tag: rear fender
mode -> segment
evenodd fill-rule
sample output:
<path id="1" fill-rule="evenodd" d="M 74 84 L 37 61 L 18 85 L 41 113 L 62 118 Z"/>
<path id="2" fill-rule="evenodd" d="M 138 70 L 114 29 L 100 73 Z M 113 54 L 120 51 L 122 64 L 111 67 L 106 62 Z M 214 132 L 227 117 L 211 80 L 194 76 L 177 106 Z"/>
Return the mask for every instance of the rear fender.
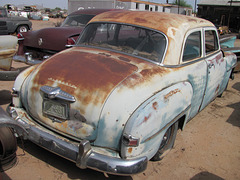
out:
<path id="1" fill-rule="evenodd" d="M 15 81 L 12 94 L 12 101 L 15 107 L 21 107 L 22 105 L 20 99 L 20 92 L 23 84 L 26 79 L 30 74 L 35 69 L 37 65 L 33 66 L 30 66 L 30 67 L 26 69 L 18 75 Z"/>
<path id="2" fill-rule="evenodd" d="M 227 88 L 227 83 L 228 85 L 229 78 L 233 78 L 232 73 L 233 73 L 233 69 L 236 67 L 237 63 L 237 57 L 234 53 L 228 52 L 223 52 L 224 58 L 225 63 L 226 61 L 226 70 L 224 78 L 220 88 L 221 92 L 220 94 L 224 92 L 223 91 Z"/>
<path id="3" fill-rule="evenodd" d="M 189 113 L 193 92 L 192 85 L 188 82 L 180 82 L 169 87 L 155 94 L 138 107 L 129 119 L 125 127 L 123 134 L 125 136 L 131 137 L 139 139 L 139 145 L 135 147 L 128 147 L 122 140 L 121 149 L 121 157 L 126 158 L 131 158 L 141 156 L 146 156 L 151 159 L 158 149 L 162 140 L 163 136 L 169 127 L 184 115 L 186 115 L 184 126 Z"/>
<path id="4" fill-rule="evenodd" d="M 236 66 L 237 62 L 237 57 L 234 53 L 230 52 L 223 52 L 224 60 L 225 60 L 227 65 L 226 68 L 227 72 L 232 71 L 232 69 Z"/>

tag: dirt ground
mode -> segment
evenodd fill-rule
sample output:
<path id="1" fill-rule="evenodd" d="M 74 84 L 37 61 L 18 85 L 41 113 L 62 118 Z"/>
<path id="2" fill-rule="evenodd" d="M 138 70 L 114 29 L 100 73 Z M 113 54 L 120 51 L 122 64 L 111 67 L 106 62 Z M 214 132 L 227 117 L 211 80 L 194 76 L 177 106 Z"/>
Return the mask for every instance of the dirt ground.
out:
<path id="1" fill-rule="evenodd" d="M 240 73 L 235 73 L 235 80 L 230 80 L 228 87 L 221 98 L 218 98 L 210 104 L 186 125 L 184 131 L 178 131 L 175 146 L 163 160 L 159 162 L 149 162 L 147 170 L 144 172 L 136 175 L 124 177 L 110 176 L 110 179 L 144 180 L 147 179 L 153 180 L 157 179 L 172 180 L 178 179 L 189 180 L 204 180 L 208 179 L 215 180 L 223 180 L 221 179 L 235 180 L 240 179 Z M 107 179 L 103 173 L 98 172 L 88 169 L 83 170 L 76 167 L 75 164 L 43 149 L 30 142 L 18 142 L 19 146 L 17 152 L 18 162 L 14 167 L 0 174 L 0 180 L 27 180 L 25 179 L 40 180 L 44 179 L 53 180 L 80 179 Z M 14 82 L 0 81 L 0 104 L 5 110 L 11 99 L 11 89 Z M 60 20 L 51 20 L 49 22 L 37 21 L 33 21 L 33 30 L 52 26 Z M 27 65 L 14 62 L 13 66 L 17 68 Z M 240 46 L 239 40 L 237 45 Z"/>

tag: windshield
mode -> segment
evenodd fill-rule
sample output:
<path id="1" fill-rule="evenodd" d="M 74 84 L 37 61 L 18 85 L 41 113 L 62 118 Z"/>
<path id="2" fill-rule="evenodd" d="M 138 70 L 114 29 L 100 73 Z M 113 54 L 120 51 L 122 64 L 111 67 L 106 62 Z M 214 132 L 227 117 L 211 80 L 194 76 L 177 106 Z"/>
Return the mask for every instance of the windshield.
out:
<path id="1" fill-rule="evenodd" d="M 78 15 L 68 16 L 62 24 L 61 27 L 77 26 L 85 26 L 95 15 L 80 14 Z"/>
<path id="2" fill-rule="evenodd" d="M 92 23 L 87 26 L 84 31 L 80 39 L 77 43 L 77 45 L 91 46 L 103 48 L 111 50 L 119 51 L 125 53 L 141 57 L 149 59 L 156 62 L 160 62 L 164 55 L 166 47 L 166 39 L 164 35 L 160 32 L 143 28 L 130 25 L 117 24 L 111 23 Z"/>

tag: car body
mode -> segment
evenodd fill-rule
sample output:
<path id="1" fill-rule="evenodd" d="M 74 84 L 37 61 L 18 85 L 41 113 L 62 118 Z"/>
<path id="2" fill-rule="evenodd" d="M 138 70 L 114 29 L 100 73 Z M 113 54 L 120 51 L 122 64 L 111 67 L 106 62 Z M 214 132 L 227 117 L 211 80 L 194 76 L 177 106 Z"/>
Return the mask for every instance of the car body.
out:
<path id="1" fill-rule="evenodd" d="M 16 36 L 8 35 L 0 35 L 0 79 L 1 81 L 5 80 L 10 81 L 15 80 L 15 79 L 20 72 L 19 70 L 12 68 L 12 61 L 13 57 L 17 50 L 17 41 L 18 41 Z M 0 24 L 1 26 L 1 21 Z M 4 32 L 3 34 L 5 34 Z"/>
<path id="2" fill-rule="evenodd" d="M 63 50 L 67 48 L 66 46 L 73 45 L 78 37 L 82 30 L 88 22 L 90 20 L 96 15 L 107 11 L 114 10 L 112 9 L 88 9 L 84 10 L 79 10 L 72 13 L 68 15 L 64 22 L 62 23 L 60 27 L 44 28 L 39 30 L 23 33 L 18 34 L 19 42 L 19 46 L 17 54 L 14 56 L 14 60 L 24 62 L 30 64 L 35 64 L 40 63 L 44 60 L 58 52 Z"/>
<path id="3" fill-rule="evenodd" d="M 32 26 L 32 22 L 27 19 L 28 18 L 21 17 L 9 16 L 7 11 L 4 7 L 0 7 L 0 21 L 6 21 L 8 30 L 8 34 L 10 34 L 22 32 L 26 32 L 30 30 L 31 30 Z"/>
<path id="4" fill-rule="evenodd" d="M 7 35 L 8 34 L 7 25 L 6 21 L 0 21 L 0 35 Z"/>
<path id="5" fill-rule="evenodd" d="M 94 17 L 83 31 L 75 46 L 56 54 L 37 66 L 32 66 L 17 77 L 13 89 L 13 101 L 8 110 L 13 119 L 27 131 L 24 137 L 45 148 L 76 163 L 79 168 L 90 168 L 107 173 L 125 175 L 140 173 L 146 169 L 148 160 L 160 160 L 173 147 L 176 133 L 179 128 L 183 129 L 186 123 L 226 89 L 229 79 L 236 64 L 236 56 L 231 53 L 224 53 L 220 48 L 217 30 L 211 22 L 198 18 L 167 13 L 139 11 L 123 11 L 106 12 Z"/>

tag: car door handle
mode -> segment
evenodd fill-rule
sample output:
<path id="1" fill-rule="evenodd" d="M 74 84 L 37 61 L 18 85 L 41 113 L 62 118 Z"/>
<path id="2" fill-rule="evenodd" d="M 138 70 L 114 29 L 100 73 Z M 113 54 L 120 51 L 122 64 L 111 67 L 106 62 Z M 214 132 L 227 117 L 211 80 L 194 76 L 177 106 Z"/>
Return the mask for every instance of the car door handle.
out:
<path id="1" fill-rule="evenodd" d="M 208 64 L 208 67 L 209 69 L 213 67 L 215 65 L 213 64 Z"/>

